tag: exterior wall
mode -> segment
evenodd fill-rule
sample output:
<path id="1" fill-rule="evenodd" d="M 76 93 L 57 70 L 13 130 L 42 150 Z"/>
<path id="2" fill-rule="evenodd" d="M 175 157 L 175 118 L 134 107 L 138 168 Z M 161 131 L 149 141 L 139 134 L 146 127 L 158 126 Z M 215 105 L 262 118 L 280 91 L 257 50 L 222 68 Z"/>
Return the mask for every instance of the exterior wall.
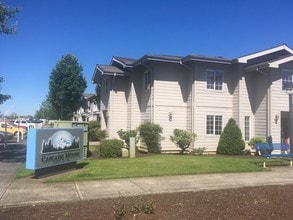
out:
<path id="1" fill-rule="evenodd" d="M 104 76 L 109 77 L 112 84 L 111 91 L 106 94 L 101 94 L 101 121 L 102 129 L 108 128 L 109 138 L 118 137 L 117 130 L 122 129 L 135 129 L 142 123 L 149 121 L 163 126 L 163 135 L 165 139 L 161 143 L 162 151 L 180 150 L 169 140 L 175 128 L 193 131 L 197 136 L 194 147 L 206 147 L 208 151 L 216 151 L 220 135 L 206 135 L 206 115 L 222 115 L 222 129 L 231 117 L 235 119 L 245 137 L 245 116 L 250 116 L 250 138 L 255 137 L 265 138 L 271 134 L 274 142 L 281 142 L 281 112 L 288 112 L 288 94 L 282 90 L 282 69 L 293 70 L 293 62 L 283 64 L 278 68 L 265 68 L 253 71 L 245 72 L 245 64 L 218 64 L 210 62 L 189 61 L 190 70 L 188 66 L 167 62 L 144 61 L 142 65 L 136 65 L 130 75 L 122 77 Z M 206 89 L 207 78 L 206 74 L 207 70 L 221 70 L 224 74 L 222 90 Z M 152 73 L 152 84 L 150 88 L 144 88 L 144 74 L 147 70 Z M 109 119 L 107 124 L 107 115 Z"/>
<path id="2" fill-rule="evenodd" d="M 170 135 L 172 135 L 175 128 L 182 129 L 186 130 L 191 128 L 187 124 L 187 105 L 191 87 L 191 81 L 188 80 L 190 73 L 183 67 L 178 64 L 159 64 L 157 63 L 154 68 L 153 77 L 154 75 L 154 123 L 159 124 L 163 127 L 163 134 L 164 140 L 161 141 L 161 147 L 163 151 L 169 151 L 178 150 L 177 146 L 170 140 Z"/>
<path id="3" fill-rule="evenodd" d="M 233 105 L 237 105 L 238 109 L 237 108 L 238 116 L 238 122 L 237 120 L 238 125 L 242 132 L 242 136 L 244 140 L 245 138 L 245 117 L 248 116 L 250 120 L 249 119 L 250 126 L 249 131 L 250 135 L 249 139 L 253 137 L 254 137 L 254 117 L 253 108 L 254 104 L 255 80 L 254 74 L 249 72 L 250 73 L 247 73 L 243 76 L 241 76 L 238 82 L 238 86 L 237 90 L 238 94 L 238 99 L 234 100 L 235 104 Z M 246 140 L 247 143 L 250 140 Z"/>
<path id="4" fill-rule="evenodd" d="M 128 103 L 128 107 L 127 112 L 128 110 L 127 125 L 127 129 L 130 130 L 136 129 L 141 124 L 141 120 L 140 103 L 139 99 L 141 95 L 141 91 L 137 88 L 141 88 L 142 83 L 141 82 L 142 78 L 141 74 L 132 73 L 131 77 L 129 80 L 129 92 Z"/>
<path id="5" fill-rule="evenodd" d="M 281 112 L 288 112 L 289 110 L 289 97 L 285 90 L 284 92 L 282 89 L 282 70 L 293 70 L 293 62 L 292 62 L 285 64 L 281 65 L 279 69 L 272 69 L 271 74 L 271 104 L 270 108 L 271 108 L 270 114 L 271 120 L 271 133 L 274 142 L 281 142 Z"/>
<path id="6" fill-rule="evenodd" d="M 255 136 L 258 137 L 266 138 L 269 134 L 268 133 L 268 115 L 267 110 L 268 102 L 268 87 L 269 85 L 268 74 L 264 72 L 259 73 L 255 71 L 251 73 L 254 74 L 255 88 L 255 93 L 254 95 L 255 99 L 254 103 L 255 119 L 255 125 L 254 123 L 255 129 Z"/>
<path id="7" fill-rule="evenodd" d="M 195 65 L 194 72 L 194 80 L 195 89 L 194 93 L 195 98 L 194 109 L 194 131 L 197 135 L 197 139 L 195 143 L 195 148 L 201 147 L 205 147 L 209 151 L 216 151 L 220 135 L 206 135 L 206 115 L 223 115 L 223 129 L 226 124 L 233 114 L 233 97 L 231 91 L 236 89 L 231 85 L 233 84 L 232 77 L 232 72 L 228 65 L 214 64 L 201 64 Z M 220 70 L 224 72 L 223 90 L 211 90 L 206 88 L 206 70 Z"/>
<path id="8" fill-rule="evenodd" d="M 119 138 L 117 131 L 121 129 L 126 130 L 127 128 L 127 120 L 125 120 L 127 117 L 127 96 L 126 98 L 127 91 L 128 79 L 125 77 L 117 77 L 117 78 L 113 80 L 112 89 L 110 93 L 110 98 L 111 96 L 109 110 L 109 127 L 108 131 L 109 133 L 109 137 L 115 138 Z"/>

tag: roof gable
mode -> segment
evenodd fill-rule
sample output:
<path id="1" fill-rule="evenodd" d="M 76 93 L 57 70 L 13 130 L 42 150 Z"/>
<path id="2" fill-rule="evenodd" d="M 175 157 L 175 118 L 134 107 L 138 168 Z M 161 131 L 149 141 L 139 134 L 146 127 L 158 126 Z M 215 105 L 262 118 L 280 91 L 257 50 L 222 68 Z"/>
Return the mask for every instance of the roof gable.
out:
<path id="1" fill-rule="evenodd" d="M 284 44 L 282 45 L 268 49 L 254 53 L 244 56 L 236 58 L 236 60 L 240 63 L 247 63 L 254 64 L 262 62 L 264 62 L 266 58 L 268 60 L 276 58 L 282 55 L 284 55 L 293 54 L 293 50 L 286 45 Z"/>

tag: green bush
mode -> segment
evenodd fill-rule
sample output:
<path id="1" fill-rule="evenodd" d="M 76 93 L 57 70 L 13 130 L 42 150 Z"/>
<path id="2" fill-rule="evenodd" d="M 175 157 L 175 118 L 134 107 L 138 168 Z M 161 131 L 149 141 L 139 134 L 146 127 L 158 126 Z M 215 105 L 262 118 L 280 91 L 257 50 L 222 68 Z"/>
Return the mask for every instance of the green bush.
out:
<path id="1" fill-rule="evenodd" d="M 129 138 L 131 137 L 135 137 L 135 143 L 137 143 L 137 137 L 136 139 L 137 134 L 137 130 L 129 130 L 125 131 L 121 129 L 117 132 L 119 136 L 122 140 L 124 140 L 128 148 L 130 147 L 129 144 Z"/>
<path id="2" fill-rule="evenodd" d="M 233 118 L 230 118 L 221 135 L 220 138 L 217 149 L 217 154 L 232 155 L 239 155 L 243 154 L 243 151 L 245 147 L 245 143 L 242 139 L 242 134 L 240 129 Z"/>
<path id="3" fill-rule="evenodd" d="M 148 122 L 147 122 L 139 126 L 140 136 L 142 137 L 142 141 L 146 144 L 149 153 L 158 153 L 159 151 L 159 145 L 162 138 L 161 134 L 163 130 L 163 129 L 160 125 Z"/>
<path id="4" fill-rule="evenodd" d="M 100 156 L 106 158 L 112 158 L 121 157 L 122 155 L 122 150 L 121 150 L 123 147 L 123 141 L 116 139 L 106 139 L 102 141 L 100 145 Z"/>
<path id="5" fill-rule="evenodd" d="M 89 141 L 101 141 L 107 137 L 107 132 L 105 130 L 101 130 L 100 127 L 100 122 L 98 121 L 91 121 L 90 120 L 88 129 L 89 131 Z"/>
<path id="6" fill-rule="evenodd" d="M 205 153 L 206 148 L 204 147 L 201 148 L 201 147 L 197 148 L 194 148 L 190 153 L 190 154 L 195 155 L 195 154 L 202 155 L 203 155 L 204 151 Z"/>
<path id="7" fill-rule="evenodd" d="M 181 149 L 180 154 L 183 154 L 188 147 L 189 147 L 191 143 L 195 141 L 196 135 L 196 134 L 185 130 L 179 129 L 174 129 L 173 132 L 173 136 L 170 136 L 170 140 L 174 143 Z"/>
<path id="8" fill-rule="evenodd" d="M 250 139 L 248 143 L 248 145 L 252 147 L 252 149 L 255 149 L 255 145 L 258 143 L 265 143 L 267 142 L 263 139 L 259 137 L 254 137 Z"/>

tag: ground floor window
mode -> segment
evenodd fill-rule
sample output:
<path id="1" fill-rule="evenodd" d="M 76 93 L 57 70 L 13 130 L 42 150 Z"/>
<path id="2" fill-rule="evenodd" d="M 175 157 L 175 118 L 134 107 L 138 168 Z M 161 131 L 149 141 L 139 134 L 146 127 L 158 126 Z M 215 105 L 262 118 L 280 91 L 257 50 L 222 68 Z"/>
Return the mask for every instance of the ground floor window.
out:
<path id="1" fill-rule="evenodd" d="M 218 115 L 207 115 L 206 118 L 206 134 L 216 135 L 220 135 L 222 131 L 222 116 Z"/>
<path id="2" fill-rule="evenodd" d="M 244 125 L 244 131 L 245 129 L 244 133 L 245 141 L 249 141 L 250 139 L 250 118 L 249 116 L 245 116 Z"/>

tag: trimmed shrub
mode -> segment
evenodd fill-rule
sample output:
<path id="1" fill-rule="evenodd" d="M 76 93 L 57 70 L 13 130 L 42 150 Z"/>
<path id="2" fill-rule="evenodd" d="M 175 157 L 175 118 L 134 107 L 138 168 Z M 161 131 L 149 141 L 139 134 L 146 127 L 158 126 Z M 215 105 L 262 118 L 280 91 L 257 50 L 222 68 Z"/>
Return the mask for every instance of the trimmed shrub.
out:
<path id="1" fill-rule="evenodd" d="M 267 142 L 263 139 L 259 137 L 254 137 L 250 139 L 248 143 L 248 145 L 252 147 L 252 149 L 255 149 L 255 145 L 258 143 L 265 143 Z"/>
<path id="2" fill-rule="evenodd" d="M 119 136 L 122 140 L 124 140 L 128 148 L 130 147 L 129 144 L 129 138 L 131 137 L 135 137 L 135 143 L 137 143 L 137 137 L 136 139 L 137 134 L 137 130 L 129 130 L 125 131 L 121 129 L 117 132 Z"/>
<path id="3" fill-rule="evenodd" d="M 139 126 L 140 136 L 142 137 L 142 141 L 146 144 L 149 153 L 158 153 L 159 151 L 159 145 L 162 138 L 161 134 L 163 130 L 163 129 L 160 125 L 148 122 L 147 122 Z"/>
<path id="4" fill-rule="evenodd" d="M 123 147 L 123 141 L 116 139 L 106 139 L 102 141 L 100 145 L 100 156 L 106 158 L 112 158 L 121 157 L 122 155 L 122 150 L 121 150 Z"/>
<path id="5" fill-rule="evenodd" d="M 183 154 L 188 147 L 189 147 L 191 143 L 195 141 L 196 135 L 196 134 L 185 130 L 179 129 L 174 129 L 173 132 L 173 136 L 170 136 L 170 140 L 174 143 L 181 149 L 180 154 Z"/>
<path id="6" fill-rule="evenodd" d="M 217 154 L 232 155 L 239 155 L 243 154 L 243 151 L 245 147 L 245 143 L 242 139 L 242 134 L 240 129 L 233 118 L 230 118 L 221 135 L 220 138 L 217 149 Z"/>

